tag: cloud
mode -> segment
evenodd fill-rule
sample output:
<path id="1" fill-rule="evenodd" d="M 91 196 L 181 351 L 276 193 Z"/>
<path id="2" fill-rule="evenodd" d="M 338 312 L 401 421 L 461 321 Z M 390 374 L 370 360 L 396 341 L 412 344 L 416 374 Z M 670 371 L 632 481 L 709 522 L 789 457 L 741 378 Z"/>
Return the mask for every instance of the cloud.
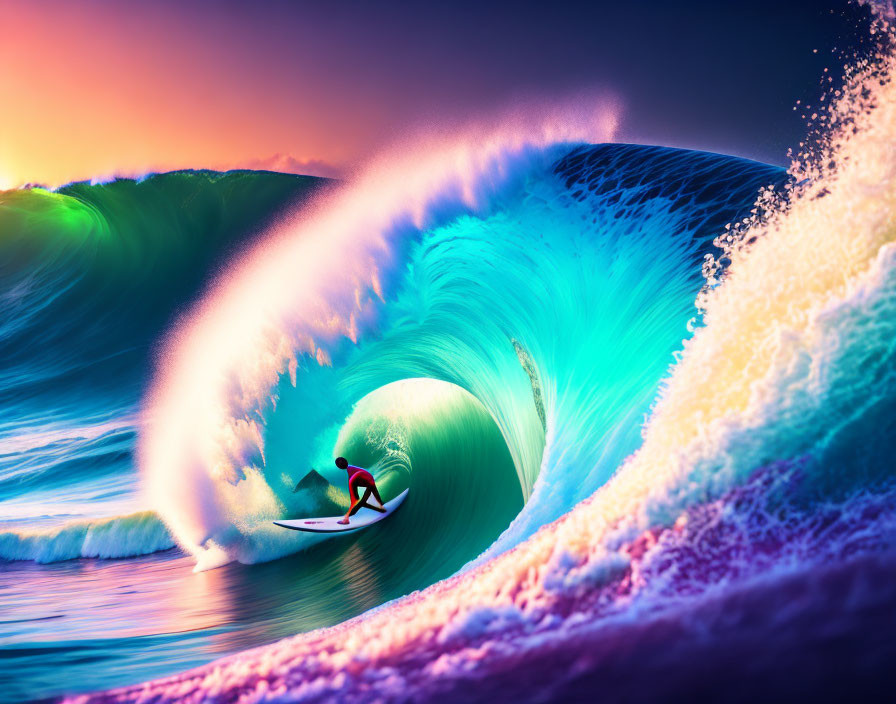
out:
<path id="1" fill-rule="evenodd" d="M 243 168 L 257 170 L 265 170 L 288 173 L 334 178 L 341 178 L 345 172 L 343 168 L 318 159 L 301 160 L 287 154 L 279 153 L 266 158 L 253 159 L 239 163 L 233 168 Z"/>

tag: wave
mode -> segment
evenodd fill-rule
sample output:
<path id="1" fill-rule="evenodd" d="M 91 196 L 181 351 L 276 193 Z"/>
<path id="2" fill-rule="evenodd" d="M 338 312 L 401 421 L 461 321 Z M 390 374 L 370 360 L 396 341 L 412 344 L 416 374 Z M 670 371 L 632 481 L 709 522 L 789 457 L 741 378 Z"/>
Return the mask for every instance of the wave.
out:
<path id="1" fill-rule="evenodd" d="M 631 684 L 645 701 L 662 681 L 664 696 L 683 698 L 697 680 L 722 699 L 764 692 L 793 678 L 820 694 L 883 683 L 892 654 L 892 576 L 896 562 L 893 457 L 896 371 L 896 188 L 893 144 L 896 121 L 896 57 L 887 53 L 846 72 L 847 84 L 822 113 L 826 138 L 785 175 L 774 168 L 720 156 L 624 145 L 582 146 L 533 139 L 487 153 L 466 181 L 450 170 L 420 200 L 410 161 L 397 169 L 409 204 L 373 176 L 276 234 L 216 288 L 170 342 L 168 362 L 146 409 L 153 423 L 141 446 L 141 462 L 161 513 L 179 542 L 201 559 L 211 540 L 228 558 L 241 559 L 267 504 L 288 512 L 289 500 L 276 481 L 287 455 L 302 463 L 333 455 L 332 433 L 349 405 L 401 378 L 424 377 L 451 382 L 472 394 L 500 428 L 528 503 L 478 563 L 440 583 L 337 627 L 294 637 L 179 676 L 102 695 L 104 701 L 153 697 L 162 701 L 213 692 L 228 698 L 362 701 L 374 687 L 380 697 L 451 701 L 460 691 L 547 698 L 601 682 L 608 697 Z M 186 477 L 192 490 L 185 499 L 172 494 L 174 480 Z M 870 673 L 866 683 L 832 681 L 843 673 Z M 706 680 L 707 664 L 720 667 L 721 681 Z M 282 547 L 247 556 L 267 560 Z M 721 687 L 729 674 L 743 689 Z"/>
<path id="2" fill-rule="evenodd" d="M 162 521 L 153 512 L 143 511 L 133 514 L 103 519 L 73 521 L 56 528 L 39 530 L 0 531 L 0 560 L 29 560 L 41 563 L 55 562 L 79 558 L 122 558 L 148 554 L 173 548 L 175 544 Z"/>
<path id="3" fill-rule="evenodd" d="M 221 260 L 272 221 L 273 214 L 292 204 L 297 208 L 311 192 L 328 184 L 326 180 L 270 173 L 197 171 L 150 175 L 140 180 L 120 179 L 101 185 L 77 182 L 54 191 L 31 188 L 0 193 L 0 458 L 0 503 L 4 515 L 14 512 L 21 524 L 30 516 L 39 524 L 48 504 L 57 512 L 93 516 L 119 512 L 113 505 L 136 495 L 137 480 L 133 457 L 139 399 L 147 380 L 153 344 L 178 313 L 214 274 Z M 84 512 L 66 506 L 76 502 Z"/>
<path id="4" fill-rule="evenodd" d="M 5 235 L 0 243 L 0 299 L 4 303 L 0 326 L 0 359 L 3 363 L 4 401 L 69 390 L 66 375 L 76 372 L 103 389 L 120 382 L 124 369 L 145 371 L 148 346 L 171 321 L 174 313 L 210 278 L 221 259 L 248 235 L 270 223 L 272 213 L 305 196 L 326 181 L 307 177 L 245 172 L 175 172 L 150 176 L 140 181 L 124 179 L 97 186 L 75 183 L 52 192 L 38 188 L 4 192 L 0 197 L 0 230 Z"/>
<path id="5" fill-rule="evenodd" d="M 287 536 L 255 553 L 244 548 L 275 517 L 295 514 L 288 480 L 299 466 L 331 467 L 336 431 L 359 399 L 398 380 L 423 377 L 448 382 L 467 390 L 485 407 L 501 431 L 513 461 L 527 506 L 492 551 L 505 549 L 563 513 L 598 487 L 639 443 L 639 425 L 693 313 L 693 301 L 702 284 L 701 267 L 717 229 L 748 212 L 761 187 L 784 179 L 783 170 L 718 155 L 627 145 L 578 146 L 512 131 L 448 150 L 408 194 L 413 162 L 374 167 L 371 173 L 276 232 L 218 285 L 185 325 L 173 335 L 166 365 L 147 406 L 148 430 L 141 444 L 141 463 L 154 506 L 183 546 L 201 558 L 208 551 L 244 561 L 273 559 L 298 548 Z M 663 259 L 653 257 L 656 246 L 667 251 Z"/>

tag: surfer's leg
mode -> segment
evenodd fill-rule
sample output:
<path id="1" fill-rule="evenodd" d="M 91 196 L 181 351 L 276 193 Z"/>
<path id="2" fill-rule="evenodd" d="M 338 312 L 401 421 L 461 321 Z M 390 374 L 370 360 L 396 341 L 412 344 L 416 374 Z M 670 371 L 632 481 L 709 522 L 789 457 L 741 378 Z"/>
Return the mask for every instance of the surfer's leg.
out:
<path id="1" fill-rule="evenodd" d="M 363 505 L 373 510 L 383 513 L 385 513 L 385 509 L 379 506 L 376 506 L 368 500 L 372 492 L 376 493 L 376 489 L 367 485 L 365 488 L 365 492 L 359 503 L 361 505 Z"/>
<path id="2" fill-rule="evenodd" d="M 379 507 L 370 507 L 375 509 L 384 513 L 386 509 L 384 508 L 385 504 L 378 492 L 377 488 L 374 486 L 369 488 L 372 492 L 374 497 L 379 504 Z"/>

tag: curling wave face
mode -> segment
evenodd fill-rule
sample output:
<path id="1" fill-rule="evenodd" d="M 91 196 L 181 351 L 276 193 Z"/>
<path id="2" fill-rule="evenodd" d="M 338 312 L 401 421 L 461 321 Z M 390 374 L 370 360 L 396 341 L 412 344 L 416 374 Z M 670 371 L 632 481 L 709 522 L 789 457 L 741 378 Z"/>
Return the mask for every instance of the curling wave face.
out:
<path id="1" fill-rule="evenodd" d="M 233 559 L 249 562 L 272 559 L 302 548 L 310 538 L 272 529 L 270 520 L 303 511 L 294 496 L 296 465 L 330 468 L 339 429 L 359 398 L 402 379 L 425 378 L 448 382 L 471 393 L 501 429 L 527 506 L 485 557 L 512 546 L 592 493 L 639 444 L 639 427 L 693 313 L 693 301 L 702 284 L 701 267 L 714 235 L 724 224 L 747 214 L 760 188 L 784 178 L 774 167 L 716 155 L 634 146 L 512 146 L 503 145 L 471 175 L 449 171 L 413 217 L 402 207 L 369 224 L 366 208 L 376 197 L 363 182 L 274 236 L 207 299 L 190 323 L 173 337 L 172 359 L 148 406 L 149 430 L 142 443 L 142 463 L 157 509 L 182 545 L 197 555 L 200 570 Z M 340 237 L 349 253 L 337 256 L 334 237 Z M 411 470 L 392 493 L 415 481 Z M 324 477 L 338 482 L 337 470 L 324 469 Z"/>

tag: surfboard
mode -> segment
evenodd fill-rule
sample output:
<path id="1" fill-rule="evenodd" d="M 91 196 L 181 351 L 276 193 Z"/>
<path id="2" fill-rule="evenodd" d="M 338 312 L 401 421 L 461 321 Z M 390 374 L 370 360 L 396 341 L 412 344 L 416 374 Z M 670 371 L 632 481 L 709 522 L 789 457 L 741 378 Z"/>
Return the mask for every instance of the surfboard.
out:
<path id="1" fill-rule="evenodd" d="M 294 530 L 318 533 L 333 533 L 353 531 L 368 527 L 387 518 L 398 509 L 408 494 L 408 488 L 396 497 L 384 504 L 386 512 L 382 513 L 363 507 L 354 516 L 350 517 L 348 525 L 341 525 L 337 522 L 344 516 L 297 519 L 277 521 L 272 521 L 275 525 Z"/>

